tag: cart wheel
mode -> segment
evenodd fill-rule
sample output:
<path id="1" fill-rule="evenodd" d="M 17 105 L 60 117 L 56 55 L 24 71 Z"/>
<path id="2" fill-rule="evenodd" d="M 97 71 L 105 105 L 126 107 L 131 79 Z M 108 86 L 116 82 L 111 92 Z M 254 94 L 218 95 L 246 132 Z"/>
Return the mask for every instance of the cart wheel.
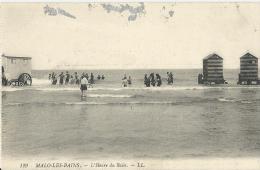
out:
<path id="1" fill-rule="evenodd" d="M 19 86 L 24 86 L 24 83 L 22 82 L 18 82 Z"/>
<path id="2" fill-rule="evenodd" d="M 12 81 L 11 79 L 8 83 L 8 85 L 12 86 L 16 86 L 16 81 L 12 79 Z"/>
<path id="3" fill-rule="evenodd" d="M 19 77 L 18 79 L 19 83 L 23 83 L 22 87 L 24 85 L 30 85 L 30 87 L 32 83 L 32 79 L 31 76 L 27 73 L 22 73 Z"/>
<path id="4" fill-rule="evenodd" d="M 8 83 L 12 86 L 15 86 L 16 85 L 15 82 L 10 82 Z"/>

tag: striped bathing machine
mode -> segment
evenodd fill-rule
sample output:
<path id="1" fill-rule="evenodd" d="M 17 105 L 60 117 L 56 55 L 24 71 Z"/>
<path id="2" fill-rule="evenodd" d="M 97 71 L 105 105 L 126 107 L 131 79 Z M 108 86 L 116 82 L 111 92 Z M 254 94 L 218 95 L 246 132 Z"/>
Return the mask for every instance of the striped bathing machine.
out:
<path id="1" fill-rule="evenodd" d="M 260 84 L 258 76 L 258 58 L 253 55 L 249 53 L 247 53 L 241 57 L 240 58 L 240 72 L 238 76 L 238 84 L 244 85 L 259 84 Z"/>
<path id="2" fill-rule="evenodd" d="M 203 74 L 199 74 L 198 79 L 198 83 L 201 84 L 222 84 L 226 83 L 223 76 L 223 58 L 218 55 L 214 53 L 209 55 L 203 59 Z"/>

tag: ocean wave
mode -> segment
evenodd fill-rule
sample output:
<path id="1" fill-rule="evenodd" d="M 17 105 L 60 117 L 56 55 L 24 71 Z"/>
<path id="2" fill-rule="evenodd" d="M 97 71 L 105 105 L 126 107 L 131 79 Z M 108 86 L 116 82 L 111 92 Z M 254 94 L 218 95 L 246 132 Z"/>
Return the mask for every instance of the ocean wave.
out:
<path id="1" fill-rule="evenodd" d="M 74 105 L 140 105 L 155 104 L 177 104 L 176 102 L 158 101 L 153 101 L 149 102 L 145 101 L 135 101 L 133 102 L 70 102 L 60 103 L 58 104 Z"/>
<path id="2" fill-rule="evenodd" d="M 81 90 L 77 87 L 64 87 L 56 86 L 54 87 L 46 87 L 38 88 L 40 87 L 34 88 L 32 88 L 32 90 L 43 91 L 48 91 L 46 92 L 51 91 L 77 91 Z"/>
<path id="3" fill-rule="evenodd" d="M 94 85 L 94 87 L 88 88 L 88 91 L 125 91 L 130 90 L 141 91 L 139 90 L 146 91 L 170 91 L 195 90 L 208 90 L 213 89 L 217 90 L 228 89 L 260 89 L 260 86 L 230 86 L 226 85 L 214 86 L 198 86 L 200 85 L 194 86 L 182 86 L 178 85 L 178 86 L 173 85 L 173 86 L 152 87 L 140 87 L 142 86 L 136 87 L 107 87 L 98 85 Z M 78 85 L 54 85 L 56 86 L 50 85 L 50 81 L 45 79 L 33 79 L 33 84 L 32 86 L 22 87 L 10 87 L 12 86 L 4 87 L 3 86 L 2 91 L 11 91 L 26 90 L 30 90 L 47 91 L 45 92 L 52 91 L 78 91 L 80 90 Z"/>
<path id="4" fill-rule="evenodd" d="M 251 104 L 253 102 L 249 101 L 241 101 L 242 104 Z"/>
<path id="5" fill-rule="evenodd" d="M 250 104 L 255 102 L 255 101 L 241 100 L 233 98 L 218 98 L 217 100 L 221 102 L 228 102 L 233 103 L 238 102 L 244 104 Z"/>
<path id="6" fill-rule="evenodd" d="M 218 98 L 218 101 L 223 102 L 236 102 L 237 100 L 236 99 L 228 98 Z"/>
<path id="7" fill-rule="evenodd" d="M 129 98 L 134 96 L 130 95 L 124 95 L 110 94 L 87 94 L 87 97 L 96 98 L 104 98 L 102 97 L 107 98 Z"/>

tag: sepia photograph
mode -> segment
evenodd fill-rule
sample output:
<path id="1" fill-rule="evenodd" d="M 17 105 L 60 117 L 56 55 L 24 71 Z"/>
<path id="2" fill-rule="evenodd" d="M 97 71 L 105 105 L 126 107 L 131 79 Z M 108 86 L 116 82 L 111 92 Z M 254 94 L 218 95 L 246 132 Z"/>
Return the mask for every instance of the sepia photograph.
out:
<path id="1" fill-rule="evenodd" d="M 13 3 L 1 2 L 0 7 L 0 49 L 2 72 L 1 101 L 1 160 L 0 169 L 5 170 L 64 170 L 209 170 L 260 170 L 260 81 L 258 68 L 260 53 L 260 2 L 210 2 L 109 2 L 53 3 L 49 2 L 33 3 Z"/>

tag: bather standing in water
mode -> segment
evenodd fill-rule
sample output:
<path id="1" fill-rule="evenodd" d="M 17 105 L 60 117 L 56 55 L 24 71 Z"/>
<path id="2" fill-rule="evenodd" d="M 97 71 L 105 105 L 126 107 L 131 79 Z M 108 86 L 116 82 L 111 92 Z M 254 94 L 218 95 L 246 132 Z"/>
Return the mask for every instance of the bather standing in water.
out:
<path id="1" fill-rule="evenodd" d="M 169 74 L 170 84 L 173 84 L 173 75 L 171 71 Z"/>
<path id="2" fill-rule="evenodd" d="M 59 76 L 59 84 L 62 85 L 63 85 L 64 75 L 62 71 L 61 74 Z"/>
<path id="3" fill-rule="evenodd" d="M 123 87 L 127 87 L 127 85 L 128 83 L 126 74 L 125 74 L 122 80 L 122 83 Z"/>
<path id="4" fill-rule="evenodd" d="M 87 77 L 85 73 L 84 71 L 81 75 L 80 80 L 84 78 L 84 77 L 88 78 Z M 87 80 L 88 80 L 88 79 L 87 78 Z"/>
<path id="5" fill-rule="evenodd" d="M 70 83 L 71 85 L 75 84 L 75 80 L 72 74 L 70 77 Z"/>
<path id="6" fill-rule="evenodd" d="M 80 83 L 80 82 L 77 72 L 75 72 L 74 75 L 75 78 L 75 82 L 78 86 Z"/>
<path id="7" fill-rule="evenodd" d="M 150 87 L 150 80 L 147 76 L 147 74 L 145 74 L 144 79 L 144 83 L 146 87 Z"/>
<path id="8" fill-rule="evenodd" d="M 162 83 L 161 77 L 157 72 L 156 77 L 157 86 L 160 87 Z"/>
<path id="9" fill-rule="evenodd" d="M 53 75 L 49 74 L 48 79 L 51 80 L 52 76 Z"/>
<path id="10" fill-rule="evenodd" d="M 70 73 L 69 75 L 68 71 L 66 71 L 66 75 L 65 84 L 67 85 L 69 83 L 70 77 Z"/>
<path id="11" fill-rule="evenodd" d="M 132 84 L 132 80 L 131 76 L 129 76 L 127 81 L 129 86 L 130 85 Z"/>
<path id="12" fill-rule="evenodd" d="M 87 72 L 86 75 L 86 79 L 89 80 L 89 76 Z"/>
<path id="13" fill-rule="evenodd" d="M 91 73 L 90 78 L 90 84 L 94 84 L 94 77 L 93 73 Z"/>
<path id="14" fill-rule="evenodd" d="M 169 72 L 167 72 L 167 84 L 170 84 L 170 79 Z"/>
<path id="15" fill-rule="evenodd" d="M 83 97 L 87 96 L 85 94 L 85 92 L 87 89 L 87 85 L 89 84 L 87 79 L 86 76 L 83 76 L 80 83 L 81 84 L 80 88 L 81 92 L 81 96 Z"/>
<path id="16" fill-rule="evenodd" d="M 52 77 L 52 85 L 56 85 L 57 83 L 56 73 L 55 75 L 53 72 Z"/>
<path id="17" fill-rule="evenodd" d="M 150 76 L 150 82 L 152 86 L 155 86 L 156 82 L 155 80 L 154 73 L 151 73 Z"/>

